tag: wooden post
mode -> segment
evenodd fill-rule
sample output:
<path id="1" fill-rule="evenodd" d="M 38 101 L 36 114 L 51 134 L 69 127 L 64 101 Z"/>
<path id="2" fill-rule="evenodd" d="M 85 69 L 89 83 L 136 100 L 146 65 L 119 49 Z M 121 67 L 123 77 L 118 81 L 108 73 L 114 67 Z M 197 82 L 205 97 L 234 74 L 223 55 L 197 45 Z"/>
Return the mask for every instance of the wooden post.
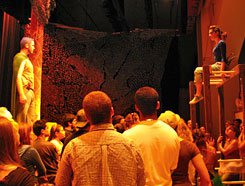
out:
<path id="1" fill-rule="evenodd" d="M 243 106 L 242 109 L 243 107 L 243 117 L 242 121 L 244 125 L 245 121 L 245 102 L 244 104 L 245 100 L 245 65 L 239 65 L 239 78 L 240 82 L 241 98 Z"/>
<path id="2" fill-rule="evenodd" d="M 224 135 L 225 128 L 224 111 L 224 89 L 223 85 L 222 85 L 218 87 L 218 102 L 219 106 L 218 104 L 219 112 L 219 133 L 220 135 Z"/>
<path id="3" fill-rule="evenodd" d="M 204 111 L 205 119 L 204 121 L 206 130 L 210 132 L 212 131 L 212 125 L 213 127 L 212 120 L 212 113 L 211 102 L 210 85 L 210 67 L 208 65 L 204 65 L 203 68 L 203 80 L 204 84 L 203 88 L 204 96 Z"/>
<path id="4" fill-rule="evenodd" d="M 195 125 L 197 121 L 196 108 L 196 104 L 192 104 L 188 106 L 190 106 L 190 118 L 192 122 L 193 127 L 195 127 Z M 191 81 L 189 83 L 189 95 L 190 101 L 194 96 L 195 92 L 194 87 L 194 83 L 195 82 Z"/>

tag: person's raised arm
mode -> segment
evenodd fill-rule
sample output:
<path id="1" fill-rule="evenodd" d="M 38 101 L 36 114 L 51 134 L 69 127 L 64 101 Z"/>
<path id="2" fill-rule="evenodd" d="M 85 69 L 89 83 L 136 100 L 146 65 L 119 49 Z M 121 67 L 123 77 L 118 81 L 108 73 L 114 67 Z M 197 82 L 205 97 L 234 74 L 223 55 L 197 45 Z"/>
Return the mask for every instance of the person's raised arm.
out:
<path id="1" fill-rule="evenodd" d="M 226 156 L 227 155 L 238 148 L 238 141 L 237 140 L 233 140 L 231 143 L 224 148 L 222 147 L 222 143 L 219 143 L 218 146 L 219 150 L 223 153 L 222 154 Z"/>

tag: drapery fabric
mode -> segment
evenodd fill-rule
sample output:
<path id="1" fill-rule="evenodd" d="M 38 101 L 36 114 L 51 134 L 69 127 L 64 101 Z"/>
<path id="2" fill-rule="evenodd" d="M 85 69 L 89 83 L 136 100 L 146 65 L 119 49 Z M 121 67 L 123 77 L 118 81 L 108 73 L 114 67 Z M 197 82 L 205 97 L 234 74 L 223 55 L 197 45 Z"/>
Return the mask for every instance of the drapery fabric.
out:
<path id="1" fill-rule="evenodd" d="M 3 24 L 2 33 L 0 63 L 0 106 L 4 106 L 8 108 L 10 111 L 11 93 L 12 72 L 12 64 L 14 55 L 18 52 L 19 48 L 20 34 L 20 29 L 21 29 L 19 24 L 15 18 L 4 12 L 3 17 Z"/>

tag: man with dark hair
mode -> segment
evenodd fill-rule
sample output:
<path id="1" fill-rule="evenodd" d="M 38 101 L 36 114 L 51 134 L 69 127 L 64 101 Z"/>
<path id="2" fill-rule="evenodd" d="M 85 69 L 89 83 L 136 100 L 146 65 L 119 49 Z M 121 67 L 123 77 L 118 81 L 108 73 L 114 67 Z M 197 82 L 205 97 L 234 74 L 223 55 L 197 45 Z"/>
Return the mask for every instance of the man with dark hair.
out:
<path id="1" fill-rule="evenodd" d="M 70 113 L 66 113 L 65 115 L 64 113 L 64 118 L 63 125 L 65 132 L 65 139 L 75 132 L 76 130 L 75 125 L 74 127 L 75 115 Z"/>
<path id="2" fill-rule="evenodd" d="M 175 131 L 168 125 L 162 121 L 158 120 L 157 111 L 160 107 L 159 96 L 156 90 L 150 87 L 143 87 L 138 89 L 135 95 L 135 109 L 139 112 L 140 116 L 140 123 L 132 128 L 124 132 L 123 135 L 127 137 L 132 139 L 141 149 L 143 155 L 143 159 L 145 167 L 146 181 L 146 185 L 157 185 L 168 186 L 172 185 L 171 173 L 177 166 L 180 146 L 178 137 Z"/>
<path id="3" fill-rule="evenodd" d="M 73 124 L 74 122 L 74 127 L 76 128 L 75 132 L 74 132 L 69 136 L 65 139 L 61 154 L 61 157 L 63 153 L 65 148 L 70 141 L 75 138 L 82 135 L 83 134 L 87 133 L 89 131 L 90 125 L 86 118 L 85 114 L 84 109 L 80 109 L 77 113 L 74 119 Z"/>
<path id="4" fill-rule="evenodd" d="M 234 124 L 236 128 L 237 126 L 238 130 L 242 122 L 242 120 L 238 118 L 237 118 L 235 119 L 234 120 Z"/>
<path id="5" fill-rule="evenodd" d="M 144 167 L 142 159 L 136 147 L 126 138 L 120 133 L 116 132 L 112 124 L 112 117 L 114 113 L 111 100 L 105 92 L 98 91 L 94 91 L 85 96 L 83 103 L 83 107 L 87 118 L 91 126 L 89 132 L 78 137 L 69 142 L 65 149 L 60 163 L 59 168 L 55 182 L 56 186 L 77 185 L 125 185 L 132 186 L 145 184 Z"/>
<path id="6" fill-rule="evenodd" d="M 23 37 L 21 41 L 20 42 L 20 48 L 21 46 L 20 52 L 15 55 L 13 62 L 13 69 L 12 88 L 11 111 L 13 115 L 15 120 L 19 123 L 25 123 L 32 124 L 35 120 L 35 113 L 34 90 L 34 77 L 33 66 L 28 56 L 28 55 L 33 53 L 35 48 L 35 44 L 33 39 L 28 37 Z"/>
<path id="7" fill-rule="evenodd" d="M 45 139 L 50 135 L 50 131 L 48 130 L 47 123 L 45 120 L 37 120 L 33 125 L 33 131 L 37 138 L 33 143 L 33 147 L 37 150 L 46 168 L 47 172 L 46 172 L 49 182 L 50 183 L 54 183 L 54 180 L 57 172 L 58 166 L 58 153 L 55 146 L 50 142 Z"/>

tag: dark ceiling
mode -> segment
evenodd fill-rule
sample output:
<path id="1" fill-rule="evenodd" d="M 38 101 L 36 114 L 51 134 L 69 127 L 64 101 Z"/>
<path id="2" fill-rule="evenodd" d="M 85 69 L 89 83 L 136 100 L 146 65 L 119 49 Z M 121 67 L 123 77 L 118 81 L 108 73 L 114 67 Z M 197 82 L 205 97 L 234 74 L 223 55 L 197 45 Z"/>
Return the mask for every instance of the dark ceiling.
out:
<path id="1" fill-rule="evenodd" d="M 105 8 L 106 3 L 112 3 L 112 6 L 117 7 L 116 2 L 122 5 L 122 12 L 131 30 L 137 28 L 144 29 L 148 28 L 161 29 L 179 29 L 184 31 L 186 26 L 187 14 L 187 0 L 181 1 L 177 0 L 113 0 L 56 0 L 57 7 L 51 14 L 50 22 L 60 23 L 69 26 L 78 27 L 90 30 L 103 31 L 114 31 L 111 24 L 107 16 L 109 10 Z M 115 13 L 112 12 L 112 16 L 116 16 Z"/>
<path id="2" fill-rule="evenodd" d="M 189 10 L 195 9 L 192 5 L 198 6 L 199 0 L 194 0 L 188 1 L 189 5 L 187 10 L 187 0 L 56 0 L 56 8 L 51 14 L 50 22 L 63 24 L 69 26 L 83 28 L 89 30 L 112 32 L 115 31 L 123 31 L 128 30 L 123 28 L 115 29 L 118 25 L 117 24 L 124 18 L 125 22 L 129 28 L 129 30 L 133 30 L 137 28 L 142 29 L 175 29 L 180 31 L 180 33 L 186 33 L 186 30 L 192 31 L 193 25 L 195 21 L 192 16 L 187 15 Z M 1 10 L 6 12 L 17 18 L 21 24 L 26 24 L 29 20 L 31 9 L 30 0 L 0 0 L 0 6 Z M 190 7 L 190 2 L 192 3 Z"/>
<path id="3" fill-rule="evenodd" d="M 18 20 L 19 20 L 21 24 L 25 24 L 29 23 L 29 19 L 31 15 L 31 4 L 29 0 L 0 0 L 0 9 L 5 12 L 6 12 L 14 17 Z"/>

